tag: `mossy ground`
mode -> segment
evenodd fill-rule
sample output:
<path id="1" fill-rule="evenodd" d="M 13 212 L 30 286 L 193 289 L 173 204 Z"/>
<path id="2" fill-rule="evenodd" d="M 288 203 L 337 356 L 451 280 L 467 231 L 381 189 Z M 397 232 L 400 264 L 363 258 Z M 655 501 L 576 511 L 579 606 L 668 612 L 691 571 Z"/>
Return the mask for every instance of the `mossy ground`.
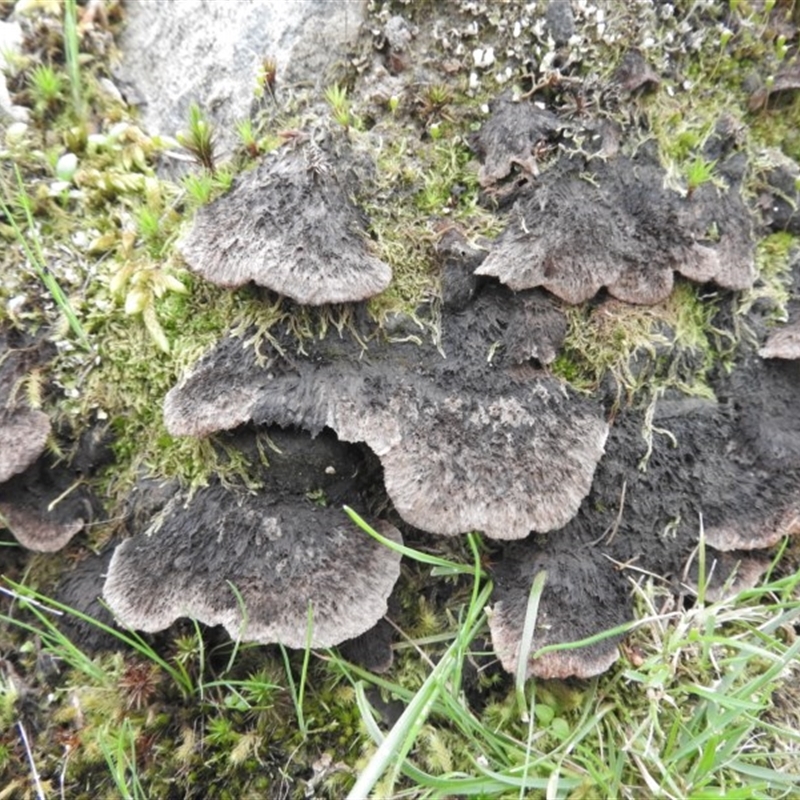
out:
<path id="1" fill-rule="evenodd" d="M 582 78 L 582 98 L 554 79 L 539 95 L 550 105 L 616 116 L 638 142 L 653 138 L 677 187 L 716 177 L 702 150 L 721 115 L 733 116 L 750 163 L 743 192 L 754 197 L 770 147 L 800 161 L 800 95 L 748 111 L 749 78 L 766 81 L 790 55 L 779 22 L 798 15 L 791 3 L 675 3 L 673 15 L 626 3 L 578 4 L 581 35 L 557 55 L 524 3 L 453 3 L 451 23 L 462 35 L 464 69 L 440 69 L 458 47 L 432 38 L 428 22 L 440 4 L 400 2 L 371 7 L 373 28 L 397 12 L 418 25 L 428 45 L 424 81 L 409 81 L 397 96 L 366 100 L 358 67 L 375 54 L 368 34 L 352 64 L 341 65 L 340 89 L 325 98 L 285 97 L 240 131 L 241 147 L 228 164 L 194 164 L 181 183 L 160 177 L 159 161 L 179 143 L 143 132 L 130 109 L 102 88 L 109 73 L 110 40 L 123 11 L 110 2 L 106 22 L 80 39 L 80 106 L 65 51 L 61 2 L 31 4 L 26 51 L 9 62 L 9 86 L 16 102 L 30 109 L 30 124 L 5 128 L 0 171 L 0 193 L 21 225 L 27 203 L 35 224 L 25 235 L 40 244 L 44 264 L 67 295 L 90 345 L 83 348 L 34 274 L 7 218 L 0 218 L 0 322 L 56 341 L 58 356 L 28 383 L 29 397 L 52 416 L 58 433 L 52 445 L 67 454 L 87 425 L 107 425 L 113 435 L 114 464 L 91 480 L 109 518 L 59 555 L 27 557 L 6 540 L 2 549 L 5 574 L 47 592 L 65 566 L 102 547 L 116 532 L 123 502 L 142 473 L 200 485 L 214 472 L 248 481 L 248 464 L 203 442 L 169 437 L 161 421 L 161 399 L 189 365 L 231 327 L 243 332 L 255 324 L 261 335 L 287 320 L 301 341 L 335 326 L 346 334 L 351 309 L 304 310 L 252 288 L 231 292 L 212 287 L 184 270 L 173 246 L 198 205 L 228 187 L 232 175 L 281 142 L 278 135 L 314 113 L 372 154 L 378 178 L 358 198 L 370 217 L 375 250 L 395 271 L 391 288 L 368 304 L 370 313 L 388 332 L 396 318 L 416 320 L 419 337 L 437 337 L 440 288 L 434 246 L 441 224 L 456 224 L 471 238 L 496 236 L 503 223 L 481 205 L 469 136 L 486 116 L 486 103 L 500 90 L 528 91 L 560 63 L 564 75 Z M 97 797 L 341 797 L 370 752 L 350 672 L 329 654 L 311 658 L 301 719 L 294 701 L 304 654 L 283 657 L 275 648 L 242 647 L 231 660 L 231 645 L 187 624 L 153 641 L 153 649 L 188 676 L 184 685 L 136 648 L 92 658 L 72 651 L 62 642 L 4 626 L 0 632 L 0 798 L 35 796 L 31 774 L 42 775 L 44 796 Z M 536 685 L 536 775 L 561 775 L 571 797 L 628 796 L 742 791 L 740 772 L 715 763 L 722 740 L 690 738 L 703 706 L 694 688 L 728 680 L 714 660 L 746 665 L 729 681 L 731 704 L 748 701 L 763 742 L 750 748 L 752 782 L 741 797 L 781 795 L 758 778 L 771 764 L 798 773 L 798 740 L 785 733 L 784 703 L 770 702 L 781 675 L 746 696 L 738 694 L 789 650 L 780 625 L 758 659 L 746 661 L 780 589 L 771 589 L 733 609 L 714 607 L 729 641 L 707 628 L 712 612 L 652 624 L 631 637 L 623 660 L 598 682 Z M 613 378 L 619 403 L 648 404 L 654 393 L 668 389 L 704 396 L 712 370 L 727 368 L 746 327 L 717 328 L 717 313 L 742 321 L 753 304 L 767 298 L 777 319 L 785 308 L 792 236 L 776 232 L 757 242 L 759 280 L 753 290 L 736 296 L 681 283 L 667 302 L 646 309 L 613 302 L 568 310 L 569 334 L 554 371 L 589 393 Z M 528 757 L 529 726 L 521 721 L 513 688 L 474 641 L 459 683 L 470 716 L 462 718 L 441 704 L 418 733 L 413 763 L 429 773 L 474 772 L 476 761 L 511 773 Z M 407 635 L 390 676 L 374 690 L 384 703 L 412 696 L 457 630 L 470 587 L 409 566 L 397 624 Z M 602 105 L 601 90 L 630 42 L 647 43 L 646 58 L 664 78 L 660 90 L 615 108 Z M 470 50 L 492 43 L 497 61 L 489 68 L 471 68 Z M 647 617 L 665 597 L 650 585 L 641 591 L 639 614 Z M 514 20 L 528 16 L 531 35 L 523 42 L 514 36 Z M 447 796 L 446 789 L 416 789 L 407 777 L 408 796 Z M 19 739 L 23 728 L 31 739 L 32 768 Z M 796 603 L 796 585 L 783 583 L 784 603 Z M 498 795 L 518 796 L 510 783 Z"/>

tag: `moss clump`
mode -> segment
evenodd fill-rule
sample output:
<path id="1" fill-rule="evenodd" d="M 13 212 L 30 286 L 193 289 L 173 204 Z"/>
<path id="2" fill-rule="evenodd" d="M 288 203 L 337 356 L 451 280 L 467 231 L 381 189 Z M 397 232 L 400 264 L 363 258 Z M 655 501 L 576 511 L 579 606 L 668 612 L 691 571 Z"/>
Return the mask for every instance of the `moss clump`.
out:
<path id="1" fill-rule="evenodd" d="M 588 393 L 611 388 L 616 398 L 615 403 L 648 402 L 653 395 L 671 388 L 690 395 L 705 397 L 714 396 L 706 380 L 719 359 L 724 343 L 714 338 L 712 322 L 717 312 L 717 302 L 706 297 L 703 289 L 680 281 L 666 301 L 653 306 L 633 306 L 612 299 L 596 306 L 571 307 L 566 310 L 569 327 L 563 350 L 553 365 L 554 372 Z M 603 387 L 609 377 L 612 385 Z"/>

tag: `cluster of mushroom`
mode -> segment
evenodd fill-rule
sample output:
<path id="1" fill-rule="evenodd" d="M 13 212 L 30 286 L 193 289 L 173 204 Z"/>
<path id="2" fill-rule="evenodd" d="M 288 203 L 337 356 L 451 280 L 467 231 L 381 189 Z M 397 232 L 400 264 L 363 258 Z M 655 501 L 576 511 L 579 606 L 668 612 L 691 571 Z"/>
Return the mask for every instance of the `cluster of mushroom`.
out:
<path id="1" fill-rule="evenodd" d="M 314 436 L 331 428 L 342 442 L 364 442 L 381 461 L 387 492 L 404 521 L 430 532 L 454 535 L 477 528 L 498 539 L 520 538 L 535 530 L 556 530 L 572 517 L 589 489 L 594 468 L 602 453 L 608 427 L 594 405 L 580 398 L 562 382 L 527 365 L 533 345 L 518 328 L 534 306 L 530 298 L 515 303 L 488 293 L 474 303 L 473 316 L 445 328 L 443 346 L 452 356 L 457 348 L 477 366 L 467 373 L 431 345 L 372 343 L 365 352 L 358 343 L 334 336 L 306 343 L 300 355 L 290 333 L 271 331 L 272 342 L 247 348 L 242 339 L 228 337 L 204 357 L 165 399 L 165 421 L 171 434 L 202 436 L 248 424 L 300 427 Z M 227 627 L 231 634 L 262 642 L 303 643 L 309 604 L 314 618 L 312 645 L 327 646 L 370 629 L 383 614 L 398 571 L 399 556 L 369 539 L 338 511 L 308 503 L 302 489 L 276 495 L 239 493 L 215 486 L 170 503 L 149 530 L 119 545 L 109 566 L 104 595 L 120 622 L 145 630 L 160 630 L 182 614 Z M 335 164 L 313 141 L 278 152 L 237 182 L 231 193 L 201 211 L 182 249 L 189 266 L 226 287 L 252 280 L 308 303 L 355 301 L 379 291 L 387 284 L 390 268 L 369 254 L 361 216 L 350 199 L 348 161 L 340 153 Z M 468 349 L 484 347 L 515 319 L 517 361 L 499 370 Z M 563 319 L 551 309 L 544 310 L 557 332 L 563 337 Z M 169 599 L 152 600 L 156 585 L 170 585 Z M 375 523 L 397 541 L 400 534 L 385 523 Z"/>
<path id="2" fill-rule="evenodd" d="M 486 257 L 451 232 L 442 238 L 443 267 L 462 273 L 462 285 L 444 305 L 441 346 L 383 341 L 365 327 L 359 342 L 331 334 L 297 352 L 290 331 L 271 331 L 270 342 L 227 337 L 202 358 L 164 400 L 165 422 L 172 435 L 204 436 L 246 425 L 296 427 L 316 436 L 328 428 L 343 442 L 365 443 L 381 462 L 386 491 L 404 522 L 429 532 L 453 536 L 474 529 L 498 540 L 527 540 L 509 546 L 508 566 L 499 579 L 490 626 L 498 655 L 509 672 L 517 668 L 525 605 L 525 590 L 538 568 L 549 570 L 541 617 L 556 616 L 559 588 L 608 611 L 605 618 L 567 627 L 555 623 L 538 627 L 533 647 L 590 634 L 626 619 L 626 594 L 602 558 L 571 546 L 599 523 L 585 501 L 610 433 L 602 409 L 547 372 L 567 327 L 557 304 L 539 286 L 574 304 L 590 298 L 602 287 L 627 302 L 656 303 L 670 294 L 674 273 L 732 288 L 751 286 L 755 274 L 749 215 L 736 190 L 704 185 L 690 199 L 664 187 L 664 173 L 644 151 L 633 159 L 615 152 L 613 136 L 599 134 L 594 153 L 567 153 L 539 175 L 536 156 L 541 142 L 563 133 L 557 119 L 526 103 L 501 103 L 478 137 L 484 187 L 497 189 L 519 167 L 525 184 L 506 230 Z M 256 641 L 304 645 L 310 604 L 313 621 L 311 645 L 326 646 L 359 634 L 381 617 L 399 569 L 396 555 L 370 541 L 337 511 L 309 504 L 301 491 L 239 495 L 217 485 L 169 504 L 149 530 L 118 546 L 111 563 L 104 595 L 122 623 L 154 631 L 185 614 Z M 256 170 L 239 178 L 230 193 L 201 211 L 181 249 L 190 267 L 212 281 L 230 287 L 253 281 L 306 304 L 359 301 L 385 289 L 392 271 L 369 251 L 364 216 L 351 200 L 356 172 L 346 148 L 306 138 L 269 156 Z M 606 669 L 617 656 L 615 640 L 527 663 L 529 672 L 547 676 L 590 675 Z M 552 531 L 566 544 L 547 549 L 526 536 Z M 169 601 L 151 601 L 156 585 L 171 584 Z M 740 537 L 731 547 L 764 547 L 753 536 L 749 544 Z M 375 523 L 396 542 L 401 534 L 384 523 Z M 480 276 L 496 276 L 510 288 L 480 281 Z"/>

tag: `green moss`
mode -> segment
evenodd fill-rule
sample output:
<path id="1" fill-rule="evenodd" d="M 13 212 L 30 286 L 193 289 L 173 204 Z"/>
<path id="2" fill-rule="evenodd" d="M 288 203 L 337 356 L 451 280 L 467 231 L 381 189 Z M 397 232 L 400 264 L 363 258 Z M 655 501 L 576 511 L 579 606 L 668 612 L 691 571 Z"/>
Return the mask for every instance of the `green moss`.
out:
<path id="1" fill-rule="evenodd" d="M 705 379 L 720 356 L 723 343 L 714 339 L 712 322 L 717 310 L 715 302 L 701 296 L 703 290 L 686 282 L 678 282 L 668 300 L 653 306 L 635 306 L 612 300 L 595 307 L 571 307 L 567 309 L 568 332 L 564 347 L 554 363 L 553 371 L 577 387 L 589 392 L 597 391 L 610 377 L 617 392 L 617 402 L 645 402 L 655 393 L 672 387 L 688 394 L 708 397 L 712 393 Z"/>
<path id="2" fill-rule="evenodd" d="M 742 293 L 739 303 L 739 314 L 745 314 L 758 302 L 766 304 L 769 319 L 776 321 L 786 321 L 789 288 L 792 280 L 790 264 L 792 255 L 798 246 L 797 237 L 785 232 L 777 232 L 764 237 L 756 243 L 756 262 L 758 274 L 758 280 L 753 288 Z"/>

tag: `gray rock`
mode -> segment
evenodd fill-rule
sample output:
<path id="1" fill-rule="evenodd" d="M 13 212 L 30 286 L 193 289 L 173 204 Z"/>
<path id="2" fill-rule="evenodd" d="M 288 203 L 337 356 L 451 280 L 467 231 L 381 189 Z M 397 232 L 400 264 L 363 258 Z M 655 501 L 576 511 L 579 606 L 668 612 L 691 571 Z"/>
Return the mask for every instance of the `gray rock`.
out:
<path id="1" fill-rule="evenodd" d="M 19 22 L 12 22 L 0 21 L 0 123 L 10 123 L 16 121 L 27 121 L 29 114 L 27 109 L 13 104 L 10 97 L 4 72 L 8 66 L 7 56 L 17 55 L 21 51 L 23 35 Z"/>
<path id="2" fill-rule="evenodd" d="M 229 149 L 235 141 L 235 121 L 250 116 L 260 67 L 267 56 L 277 62 L 277 93 L 288 83 L 308 83 L 321 86 L 328 82 L 328 70 L 345 53 L 345 43 L 354 39 L 364 18 L 365 3 L 359 0 L 339 4 L 322 0 L 284 0 L 278 4 L 269 0 L 239 0 L 230 3 L 219 0 L 177 0 L 165 3 L 158 0 L 127 0 L 127 23 L 119 42 L 123 57 L 116 75 L 129 97 L 139 96 L 143 121 L 151 132 L 174 134 L 185 127 L 191 102 L 197 102 L 214 122 L 221 150 Z"/>

